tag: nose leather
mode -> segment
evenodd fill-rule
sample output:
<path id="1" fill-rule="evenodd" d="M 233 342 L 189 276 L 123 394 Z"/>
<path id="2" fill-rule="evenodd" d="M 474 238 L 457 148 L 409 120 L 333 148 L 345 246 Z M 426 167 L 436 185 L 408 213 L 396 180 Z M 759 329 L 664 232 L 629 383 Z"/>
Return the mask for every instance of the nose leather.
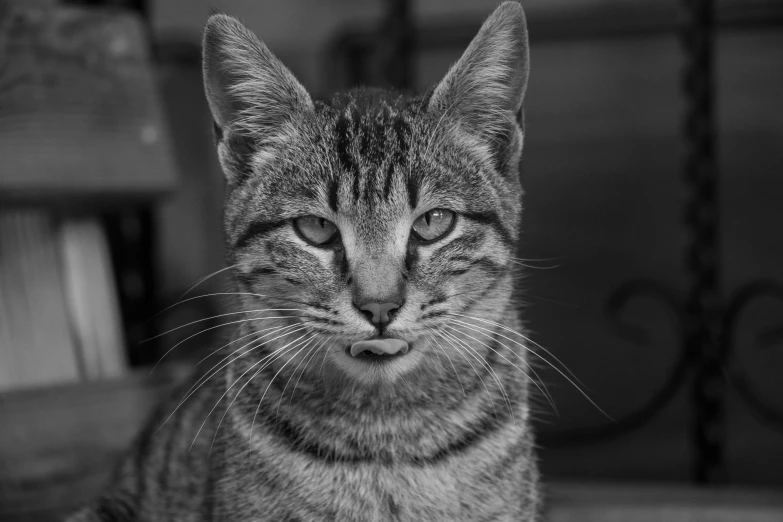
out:
<path id="1" fill-rule="evenodd" d="M 400 304 L 396 302 L 369 302 L 362 304 L 357 304 L 357 307 L 370 319 L 372 323 L 382 328 L 391 322 L 391 314 L 400 308 Z"/>

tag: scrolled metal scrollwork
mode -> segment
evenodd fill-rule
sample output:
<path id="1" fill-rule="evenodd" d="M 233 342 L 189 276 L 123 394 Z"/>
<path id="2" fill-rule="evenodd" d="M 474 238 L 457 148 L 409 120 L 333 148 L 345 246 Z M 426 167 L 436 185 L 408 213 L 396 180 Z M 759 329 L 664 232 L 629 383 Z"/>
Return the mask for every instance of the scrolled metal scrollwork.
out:
<path id="1" fill-rule="evenodd" d="M 618 334 L 634 344 L 644 345 L 644 331 L 622 320 L 621 313 L 630 300 L 646 296 L 664 304 L 676 316 L 681 342 L 679 358 L 666 380 L 645 404 L 611 424 L 551 434 L 544 443 L 552 446 L 586 444 L 606 440 L 642 426 L 664 407 L 682 387 L 690 385 L 692 402 L 692 419 L 691 434 L 694 450 L 693 476 L 695 481 L 705 483 L 720 482 L 725 475 L 724 462 L 726 422 L 725 406 L 727 393 L 734 392 L 748 406 L 755 417 L 770 428 L 783 432 L 783 413 L 764 399 L 741 370 L 733 351 L 739 317 L 751 301 L 764 297 L 773 298 L 783 303 L 783 285 L 773 280 L 757 280 L 739 289 L 727 303 L 722 299 L 719 248 L 720 227 L 718 199 L 718 171 L 716 159 L 716 132 L 714 106 L 714 2 L 710 0 L 682 0 L 684 23 L 680 34 L 686 60 L 683 76 L 683 90 L 687 102 L 683 134 L 686 150 L 683 165 L 683 178 L 689 190 L 689 196 L 685 204 L 684 221 L 689 232 L 684 262 L 689 284 L 684 300 L 677 297 L 674 292 L 656 281 L 641 279 L 624 283 L 612 293 L 607 302 L 607 312 Z M 783 340 L 783 326 L 762 333 L 758 340 L 765 344 Z"/>
<path id="2" fill-rule="evenodd" d="M 732 297 L 727 307 L 724 318 L 723 348 L 726 364 L 724 373 L 727 380 L 740 399 L 747 405 L 758 420 L 770 428 L 783 433 L 783 412 L 770 404 L 758 393 L 746 375 L 742 373 L 733 355 L 732 349 L 740 316 L 750 303 L 761 298 L 771 298 L 783 303 L 783 285 L 773 280 L 757 280 L 738 290 Z M 783 340 L 783 327 L 778 327 L 759 334 L 757 339 L 760 344 L 769 345 Z"/>
<path id="3" fill-rule="evenodd" d="M 665 407 L 685 382 L 691 362 L 687 351 L 680 349 L 678 358 L 666 379 L 647 401 L 629 413 L 625 414 L 614 421 L 599 425 L 547 434 L 541 443 L 545 446 L 558 447 L 597 443 L 617 437 L 643 426 Z M 650 279 L 638 279 L 622 284 L 612 293 L 605 306 L 605 315 L 620 336 L 641 347 L 648 345 L 644 330 L 623 320 L 623 311 L 631 301 L 646 298 L 658 303 L 673 317 L 677 331 L 681 331 L 684 314 L 680 303 L 675 293 L 664 285 Z"/>

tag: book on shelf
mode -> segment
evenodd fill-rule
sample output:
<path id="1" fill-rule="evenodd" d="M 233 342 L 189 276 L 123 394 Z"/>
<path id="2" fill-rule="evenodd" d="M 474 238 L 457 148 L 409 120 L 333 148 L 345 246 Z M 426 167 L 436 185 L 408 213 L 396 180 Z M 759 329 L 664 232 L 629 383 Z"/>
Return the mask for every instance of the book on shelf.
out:
<path id="1" fill-rule="evenodd" d="M 89 218 L 58 217 L 39 210 L 0 212 L 0 389 L 5 389 L 115 377 L 121 375 L 126 367 L 119 307 L 106 239 L 99 222 Z"/>

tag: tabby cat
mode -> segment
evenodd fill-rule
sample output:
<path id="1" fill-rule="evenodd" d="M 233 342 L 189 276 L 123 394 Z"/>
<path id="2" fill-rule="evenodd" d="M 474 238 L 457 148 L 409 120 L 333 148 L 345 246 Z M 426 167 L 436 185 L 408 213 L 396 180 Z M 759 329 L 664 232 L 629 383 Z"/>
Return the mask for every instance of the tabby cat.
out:
<path id="1" fill-rule="evenodd" d="M 114 485 L 73 521 L 535 521 L 539 512 L 538 477 L 529 418 L 529 353 L 512 298 L 515 277 L 513 259 L 519 234 L 522 191 L 518 175 L 523 139 L 522 105 L 528 77 L 528 41 L 522 6 L 510 1 L 499 6 L 446 77 L 425 96 L 413 99 L 381 90 L 356 89 L 325 102 L 316 101 L 270 51 L 236 19 L 217 13 L 208 20 L 203 40 L 205 92 L 214 118 L 218 154 L 226 177 L 225 234 L 234 285 L 236 335 L 221 348 L 212 371 L 192 381 L 159 410 L 130 457 L 121 464 Z"/>

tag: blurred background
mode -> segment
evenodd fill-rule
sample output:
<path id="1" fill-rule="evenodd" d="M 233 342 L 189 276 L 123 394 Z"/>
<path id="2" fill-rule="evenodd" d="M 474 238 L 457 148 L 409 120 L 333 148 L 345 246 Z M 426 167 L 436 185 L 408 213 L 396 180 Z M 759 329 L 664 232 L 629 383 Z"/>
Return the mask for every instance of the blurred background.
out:
<path id="1" fill-rule="evenodd" d="M 763 0 L 521 0 L 529 20 L 532 67 L 526 102 L 526 144 L 521 170 L 526 193 L 519 256 L 529 273 L 520 292 L 532 338 L 561 361 L 539 369 L 558 411 L 538 397 L 537 425 L 543 474 L 552 483 L 650 485 L 672 492 L 697 486 L 744 492 L 723 497 L 744 505 L 782 504 L 783 480 L 783 146 L 783 3 Z M 225 296 L 211 295 L 226 291 L 221 224 L 223 179 L 213 150 L 211 120 L 200 82 L 200 31 L 212 8 L 238 17 L 257 33 L 316 97 L 363 83 L 421 92 L 445 75 L 497 3 L 493 0 L 125 0 L 110 1 L 0 0 L 0 520 L 51 520 L 95 494 L 157 400 L 215 344 L 226 337 Z M 724 520 L 780 520 L 780 511 L 768 518 L 728 518 Z M 171 350 L 154 373 L 149 369 Z"/>

